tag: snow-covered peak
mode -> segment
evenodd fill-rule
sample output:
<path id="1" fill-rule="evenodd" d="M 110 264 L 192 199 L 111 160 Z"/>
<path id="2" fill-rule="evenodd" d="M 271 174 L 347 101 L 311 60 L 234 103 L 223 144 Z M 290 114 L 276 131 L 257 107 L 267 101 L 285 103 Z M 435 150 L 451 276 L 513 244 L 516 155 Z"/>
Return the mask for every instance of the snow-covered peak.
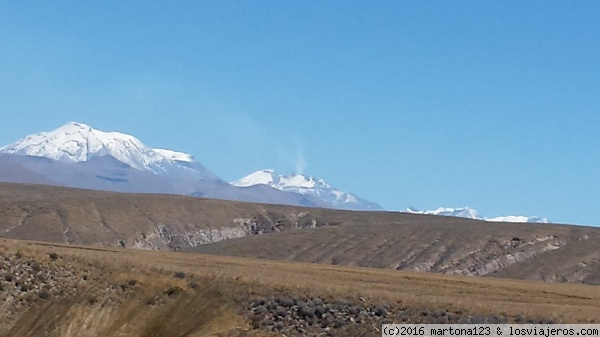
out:
<path id="1" fill-rule="evenodd" d="M 0 152 L 14 154 L 38 156 L 44 157 L 65 162 L 79 162 L 86 161 L 96 156 L 111 155 L 117 159 L 135 168 L 144 169 L 150 161 L 156 161 L 157 154 L 134 137 L 130 135 L 114 132 L 106 132 L 94 129 L 84 123 L 70 122 L 52 131 L 30 135 L 10 145 L 0 148 Z"/>
<path id="2" fill-rule="evenodd" d="M 498 216 L 500 217 L 489 218 L 485 218 L 486 221 L 499 222 L 504 222 L 525 223 L 549 223 L 549 220 L 546 218 L 533 217 L 521 216 Z"/>
<path id="3" fill-rule="evenodd" d="M 446 216 L 450 216 L 495 222 L 503 222 L 526 223 L 549 223 L 548 219 L 536 217 L 518 216 L 508 215 L 510 216 L 501 216 L 490 218 L 480 216 L 476 210 L 467 207 L 459 208 L 449 208 L 441 207 L 435 210 L 420 211 L 410 207 L 402 212 L 417 214 L 424 214 Z"/>
<path id="4" fill-rule="evenodd" d="M 336 208 L 369 210 L 381 210 L 380 206 L 376 204 L 362 199 L 353 194 L 340 191 L 322 179 L 308 176 L 296 173 L 289 175 L 281 175 L 271 169 L 264 169 L 250 174 L 230 184 L 240 187 L 247 187 L 261 184 L 266 185 L 279 190 L 301 194 L 315 196 Z"/>
<path id="5" fill-rule="evenodd" d="M 459 208 L 450 208 L 440 207 L 434 210 L 420 211 L 413 208 L 409 208 L 403 212 L 418 214 L 423 214 L 434 215 L 459 217 L 471 219 L 482 219 L 476 211 L 467 207 Z"/>
<path id="6" fill-rule="evenodd" d="M 179 177 L 186 176 L 192 177 L 215 176 L 199 164 L 195 162 L 192 156 L 188 154 L 164 149 L 154 149 L 147 146 L 134 136 L 122 133 L 101 131 L 83 123 L 75 122 L 70 122 L 54 130 L 30 135 L 14 143 L 0 148 L 0 153 L 35 156 L 44 157 L 68 163 L 86 162 L 95 157 L 110 155 L 119 161 L 139 170 L 147 171 L 164 176 L 175 176 Z M 180 166 L 179 162 L 193 163 L 198 167 Z"/>
<path id="7" fill-rule="evenodd" d="M 235 182 L 230 183 L 233 185 L 240 187 L 247 187 L 261 184 L 266 185 L 273 185 L 277 176 L 274 170 L 266 169 L 264 170 L 256 171 L 246 176 Z"/>
<path id="8" fill-rule="evenodd" d="M 301 174 L 293 174 L 288 176 L 280 176 L 279 183 L 284 188 L 288 187 L 292 187 L 312 189 L 316 188 L 323 189 L 334 189 L 333 187 L 322 179 L 311 177 L 306 176 Z"/>
<path id="9" fill-rule="evenodd" d="M 186 153 L 180 152 L 164 149 L 160 149 L 154 148 L 153 150 L 160 155 L 172 160 L 191 163 L 195 161 L 194 157 L 191 155 Z"/>

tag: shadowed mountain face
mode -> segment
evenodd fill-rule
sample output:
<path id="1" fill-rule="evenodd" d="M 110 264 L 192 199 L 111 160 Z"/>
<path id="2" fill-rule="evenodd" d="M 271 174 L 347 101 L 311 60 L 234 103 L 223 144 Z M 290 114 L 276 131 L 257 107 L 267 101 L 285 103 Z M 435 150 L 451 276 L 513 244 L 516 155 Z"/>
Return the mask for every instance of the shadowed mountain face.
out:
<path id="1" fill-rule="evenodd" d="M 503 277 L 600 284 L 600 228 L 547 224 L 497 223 L 451 217 L 387 212 L 359 212 L 247 203 L 169 195 L 127 194 L 19 184 L 0 184 L 0 234 L 8 238 L 159 250 L 181 250 L 204 253 L 346 265 L 436 272 L 441 273 Z"/>

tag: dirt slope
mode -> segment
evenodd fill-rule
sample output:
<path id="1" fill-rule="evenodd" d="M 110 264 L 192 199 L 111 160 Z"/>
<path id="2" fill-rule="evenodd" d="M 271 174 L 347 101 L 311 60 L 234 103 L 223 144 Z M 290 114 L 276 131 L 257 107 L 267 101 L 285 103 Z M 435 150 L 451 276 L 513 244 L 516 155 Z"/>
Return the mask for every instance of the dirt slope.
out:
<path id="1" fill-rule="evenodd" d="M 204 253 L 333 264 L 435 272 L 439 273 L 503 277 L 594 284 L 600 283 L 600 229 L 588 227 L 559 225 L 494 223 L 456 218 L 385 212 L 356 212 L 236 202 L 167 195 L 127 194 L 82 190 L 35 185 L 0 184 L 0 235 L 9 238 L 156 250 L 181 250 Z"/>

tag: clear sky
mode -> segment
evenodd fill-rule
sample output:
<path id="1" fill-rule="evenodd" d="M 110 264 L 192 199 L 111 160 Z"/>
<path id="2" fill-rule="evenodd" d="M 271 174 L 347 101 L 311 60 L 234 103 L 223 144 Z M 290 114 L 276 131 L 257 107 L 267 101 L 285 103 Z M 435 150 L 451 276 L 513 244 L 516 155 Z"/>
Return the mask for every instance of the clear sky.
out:
<path id="1" fill-rule="evenodd" d="M 0 145 L 5 145 L 31 133 L 51 130 L 69 121 L 81 121 L 101 130 L 125 132 L 136 136 L 148 145 L 189 152 L 211 170 L 227 180 L 235 180 L 258 169 L 272 168 L 282 173 L 301 172 L 326 179 L 335 186 L 381 204 L 385 209 L 398 210 L 411 206 L 421 209 L 470 206 L 488 217 L 512 214 L 547 217 L 554 222 L 600 225 L 600 2 L 596 1 L 265 1 L 16 1 L 0 0 Z"/>

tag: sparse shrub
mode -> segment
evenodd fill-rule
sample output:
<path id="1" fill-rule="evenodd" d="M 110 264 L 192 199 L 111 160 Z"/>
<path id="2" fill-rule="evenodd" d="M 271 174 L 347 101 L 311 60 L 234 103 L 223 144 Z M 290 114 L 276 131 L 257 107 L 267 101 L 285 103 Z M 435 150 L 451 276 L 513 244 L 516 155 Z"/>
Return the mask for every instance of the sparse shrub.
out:
<path id="1" fill-rule="evenodd" d="M 185 278 L 186 274 L 184 272 L 180 271 L 178 273 L 177 271 L 174 275 L 175 279 L 176 278 L 182 279 Z"/>
<path id="2" fill-rule="evenodd" d="M 504 317 L 496 315 L 493 315 L 493 316 L 489 318 L 487 323 L 496 324 L 504 324 L 506 323 L 506 319 Z M 551 324 L 550 322 L 549 324 Z"/>
<path id="3" fill-rule="evenodd" d="M 326 311 L 324 306 L 320 304 L 315 307 L 315 314 L 318 316 L 316 317 L 321 317 Z"/>
<path id="4" fill-rule="evenodd" d="M 387 310 L 382 306 L 380 306 L 375 309 L 375 315 L 379 317 L 386 317 L 387 315 Z"/>
<path id="5" fill-rule="evenodd" d="M 282 307 L 279 307 L 276 312 L 276 315 L 281 317 L 284 318 L 288 315 L 288 313 L 286 309 Z"/>
<path id="6" fill-rule="evenodd" d="M 4 278 L 5 278 L 5 281 L 9 282 L 13 282 L 11 281 L 15 280 L 15 276 L 11 274 L 6 274 Z"/>
<path id="7" fill-rule="evenodd" d="M 315 310 L 313 307 L 305 306 L 301 306 L 300 308 L 299 306 L 299 311 L 300 315 L 306 318 L 314 318 L 315 316 Z"/>
<path id="8" fill-rule="evenodd" d="M 357 306 L 353 306 L 349 308 L 348 311 L 351 315 L 355 316 L 359 314 L 360 312 L 360 308 Z"/>
<path id="9" fill-rule="evenodd" d="M 128 283 L 129 286 L 133 287 L 137 284 L 137 280 L 131 279 L 133 280 L 129 280 Z"/>
<path id="10" fill-rule="evenodd" d="M 174 297 L 177 296 L 183 292 L 183 289 L 177 286 L 173 287 L 171 287 L 163 293 L 170 297 Z"/>
<path id="11" fill-rule="evenodd" d="M 257 306 L 254 310 L 254 313 L 257 314 L 262 314 L 266 312 L 267 310 L 265 306 L 261 305 Z"/>
<path id="12" fill-rule="evenodd" d="M 52 252 L 54 253 L 50 253 L 49 255 L 50 259 L 54 261 L 55 260 L 57 260 L 59 256 L 57 255 L 59 254 Z"/>
<path id="13" fill-rule="evenodd" d="M 282 297 L 278 299 L 278 301 L 281 306 L 288 307 L 288 308 L 293 306 L 294 305 L 294 301 L 292 298 L 286 297 Z"/>
<path id="14" fill-rule="evenodd" d="M 270 312 L 271 311 L 275 310 L 278 306 L 277 302 L 270 300 L 267 304 L 267 308 Z"/>
<path id="15" fill-rule="evenodd" d="M 40 298 L 46 300 L 50 298 L 51 296 L 51 295 L 48 291 L 42 290 L 38 295 Z"/>

